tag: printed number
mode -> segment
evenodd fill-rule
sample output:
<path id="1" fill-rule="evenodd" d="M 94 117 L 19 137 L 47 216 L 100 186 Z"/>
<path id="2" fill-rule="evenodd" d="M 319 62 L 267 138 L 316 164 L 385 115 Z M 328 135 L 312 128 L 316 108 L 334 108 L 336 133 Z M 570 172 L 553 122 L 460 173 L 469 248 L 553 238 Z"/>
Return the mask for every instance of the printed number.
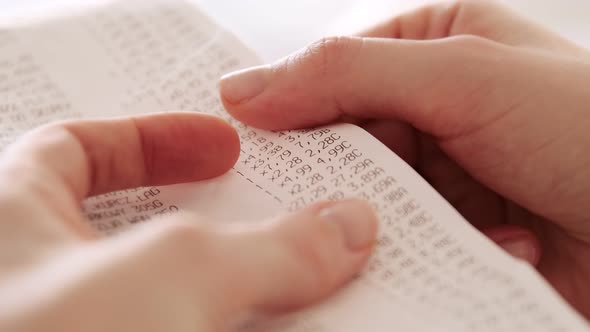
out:
<path id="1" fill-rule="evenodd" d="M 273 171 L 273 172 L 271 176 L 271 181 L 273 182 L 281 177 L 284 173 L 280 170 L 277 170 Z"/>
<path id="2" fill-rule="evenodd" d="M 249 141 L 255 138 L 257 135 L 255 131 L 248 131 L 248 132 L 240 136 L 240 138 L 244 141 Z"/>
<path id="3" fill-rule="evenodd" d="M 301 184 L 294 184 L 291 190 L 290 189 L 290 194 L 294 196 L 302 192 L 303 190 L 303 188 Z"/>
<path id="4" fill-rule="evenodd" d="M 366 169 L 374 165 L 374 162 L 370 159 L 364 159 L 366 160 L 357 163 L 351 167 L 351 169 L 355 175 L 359 174 L 360 173 Z"/>
<path id="5" fill-rule="evenodd" d="M 326 128 L 322 128 L 324 129 L 317 130 L 307 136 L 310 137 L 314 140 L 316 140 L 320 138 L 325 135 L 330 133 L 330 129 Z"/>
<path id="6" fill-rule="evenodd" d="M 260 149 L 261 152 L 265 152 L 271 148 L 272 148 L 274 144 L 273 142 L 269 142 L 267 143 L 262 147 Z"/>
<path id="7" fill-rule="evenodd" d="M 305 199 L 303 197 L 299 197 L 298 199 L 290 203 L 289 210 L 292 212 L 298 210 L 302 208 L 306 205 Z"/>
<path id="8" fill-rule="evenodd" d="M 296 173 L 301 176 L 305 176 L 306 174 L 311 173 L 312 169 L 312 168 L 310 165 L 306 164 L 296 170 Z"/>
<path id="9" fill-rule="evenodd" d="M 284 161 L 285 160 L 291 156 L 291 151 L 287 150 L 285 150 L 279 157 L 280 159 Z"/>
<path id="10" fill-rule="evenodd" d="M 312 190 L 312 194 L 315 199 L 318 199 L 327 193 L 327 188 L 324 186 L 318 186 L 318 187 Z"/>
<path id="11" fill-rule="evenodd" d="M 344 193 L 341 191 L 337 191 L 332 194 L 328 196 L 328 200 L 334 201 L 343 199 L 344 197 Z"/>
<path id="12" fill-rule="evenodd" d="M 385 174 L 385 170 L 380 167 L 375 168 L 375 169 L 368 172 L 362 176 L 361 175 L 361 180 L 365 183 L 369 183 L 376 179 L 380 176 L 384 174 Z"/>
<path id="13" fill-rule="evenodd" d="M 334 133 L 329 136 L 318 142 L 318 144 L 321 148 L 323 150 L 327 148 L 331 145 L 333 144 L 341 138 L 340 136 Z"/>
<path id="14" fill-rule="evenodd" d="M 283 147 L 281 146 L 275 146 L 269 153 L 269 155 L 273 156 L 275 155 L 283 149 Z"/>
<path id="15" fill-rule="evenodd" d="M 291 160 L 287 161 L 287 165 L 289 168 L 293 168 L 297 165 L 301 164 L 303 161 L 302 159 L 298 157 L 295 157 Z"/>
<path id="16" fill-rule="evenodd" d="M 333 186 L 338 187 L 344 183 L 345 182 L 345 178 L 343 174 L 341 174 L 336 177 L 331 179 L 330 181 Z"/>
<path id="17" fill-rule="evenodd" d="M 404 217 L 419 209 L 420 205 L 413 199 L 411 199 L 403 204 L 403 205 L 395 209 L 395 212 L 399 215 L 403 217 Z"/>
<path id="18" fill-rule="evenodd" d="M 324 178 L 321 174 L 317 173 L 315 173 L 315 174 L 307 179 L 307 181 L 309 181 L 312 186 L 318 183 L 324 179 Z"/>
<path id="19" fill-rule="evenodd" d="M 345 166 L 349 165 L 350 163 L 354 161 L 358 158 L 362 156 L 362 151 L 361 153 L 358 149 L 354 149 L 353 151 L 347 154 L 343 157 L 338 160 Z"/>
<path id="20" fill-rule="evenodd" d="M 352 145 L 346 141 L 343 141 L 342 143 L 329 150 L 328 154 L 333 157 L 335 158 L 339 156 L 338 155 L 342 153 L 346 150 L 352 147 Z"/>

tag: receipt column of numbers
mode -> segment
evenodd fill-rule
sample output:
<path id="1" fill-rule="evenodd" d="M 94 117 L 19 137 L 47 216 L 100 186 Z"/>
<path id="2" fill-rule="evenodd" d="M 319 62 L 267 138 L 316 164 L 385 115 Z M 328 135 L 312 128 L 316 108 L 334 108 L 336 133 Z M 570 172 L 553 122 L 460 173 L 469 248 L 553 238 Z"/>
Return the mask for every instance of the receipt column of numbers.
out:
<path id="1" fill-rule="evenodd" d="M 327 128 L 298 130 L 270 133 L 249 128 L 241 124 L 240 129 L 242 153 L 236 169 L 240 173 L 279 192 L 276 196 L 291 210 L 296 210 L 316 201 L 342 199 L 346 197 L 356 197 L 368 200 L 380 216 L 382 224 L 376 253 L 363 277 L 387 289 L 392 296 L 404 298 L 407 303 L 467 322 L 471 328 L 500 328 L 508 317 L 519 316 L 532 322 L 539 318 L 550 324 L 552 320 L 534 302 L 511 278 L 479 261 L 462 247 L 420 203 L 404 185 L 386 169 L 337 131 Z M 486 294 L 482 286 L 489 286 L 495 289 L 509 289 L 505 294 Z M 479 289 L 479 294 L 473 294 L 472 289 Z"/>

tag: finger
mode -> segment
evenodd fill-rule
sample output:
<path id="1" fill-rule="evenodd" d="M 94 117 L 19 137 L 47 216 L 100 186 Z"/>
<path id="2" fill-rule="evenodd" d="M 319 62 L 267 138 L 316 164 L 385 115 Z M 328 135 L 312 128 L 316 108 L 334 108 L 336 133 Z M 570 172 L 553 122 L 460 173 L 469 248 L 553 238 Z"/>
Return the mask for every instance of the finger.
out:
<path id="1" fill-rule="evenodd" d="M 236 118 L 251 125 L 268 129 L 288 129 L 326 124 L 347 116 L 361 118 L 400 120 L 433 137 L 447 154 L 473 178 L 523 207 L 550 220 L 559 220 L 575 234 L 583 234 L 579 226 L 584 218 L 574 210 L 546 203 L 554 197 L 549 192 L 565 193 L 570 201 L 578 202 L 587 198 L 580 183 L 588 183 L 579 154 L 571 153 L 569 162 L 564 162 L 564 152 L 575 142 L 583 141 L 585 131 L 572 132 L 583 120 L 578 105 L 584 104 L 587 74 L 574 58 L 548 56 L 539 52 L 518 49 L 476 37 L 455 37 L 432 41 L 414 41 L 362 38 L 326 38 L 325 39 L 273 65 L 257 67 L 225 76 L 220 83 L 220 92 L 226 109 Z M 573 106 L 566 112 L 554 112 L 562 107 L 563 99 Z M 548 169 L 552 170 L 552 177 L 540 176 Z M 555 179 L 570 179 L 559 183 L 556 190 Z M 546 93 L 548 83 L 553 88 L 552 93 Z M 566 98 L 551 98 L 558 93 Z"/>
<path id="2" fill-rule="evenodd" d="M 271 129 L 280 129 L 311 126 L 331 122 L 345 115 L 363 118 L 399 119 L 435 136 L 454 136 L 484 124 L 499 116 L 499 110 L 507 109 L 508 98 L 488 98 L 500 88 L 509 89 L 518 83 L 507 74 L 514 69 L 517 56 L 500 44 L 473 37 L 461 37 L 431 42 L 341 37 L 324 39 L 297 53 L 272 65 L 257 67 L 225 76 L 220 83 L 221 97 L 228 111 L 238 119 L 255 126 Z M 485 97 L 492 100 L 485 104 L 498 103 L 481 110 L 480 101 Z"/>
<path id="3" fill-rule="evenodd" d="M 129 118 L 67 122 L 47 126 L 28 134 L 3 154 L 0 169 L 0 176 L 12 179 L 13 183 L 26 184 L 42 191 L 55 193 L 54 197 L 64 196 L 77 202 L 88 196 L 120 189 L 148 185 L 160 185 L 201 180 L 222 174 L 234 164 L 239 152 L 239 143 L 236 132 L 225 122 L 215 117 L 201 114 L 169 113 Z"/>
<path id="4" fill-rule="evenodd" d="M 515 11 L 496 1 L 447 1 L 428 5 L 395 17 L 360 33 L 359 36 L 421 40 L 435 39 L 461 35 L 473 35 L 496 41 L 508 45 L 527 46 L 558 51 L 573 50 L 580 51 L 579 47 L 539 25 L 527 19 Z"/>
<path id="5" fill-rule="evenodd" d="M 221 331 L 237 316 L 251 310 L 281 310 L 295 308 L 323 298 L 344 284 L 360 271 L 370 254 L 376 235 L 376 217 L 366 203 L 355 201 L 347 201 L 340 203 L 324 203 L 316 205 L 271 223 L 240 228 L 220 224 L 196 225 L 194 218 L 178 215 L 173 219 L 146 224 L 133 231 L 100 242 L 85 250 L 77 250 L 75 257 L 60 265 L 76 266 L 76 269 L 62 269 L 57 263 L 54 267 L 60 273 L 44 273 L 57 276 L 51 280 L 70 287 L 60 287 L 47 291 L 37 282 L 29 291 L 51 298 L 34 298 L 40 303 L 56 303 L 45 307 L 68 312 L 76 316 L 76 320 L 50 321 L 39 319 L 30 322 L 51 330 L 78 330 L 78 322 L 95 321 L 102 326 L 92 326 L 93 331 L 125 330 L 176 331 Z M 108 320 L 95 320 L 97 307 Z M 117 301 L 112 302 L 112 294 L 117 294 Z M 79 303 L 93 303 L 91 307 Z M 112 322 L 119 326 L 107 326 Z"/>
<path id="6" fill-rule="evenodd" d="M 217 303 L 219 313 L 251 309 L 274 312 L 295 309 L 319 300 L 330 294 L 353 278 L 365 264 L 372 250 L 376 238 L 377 228 L 376 216 L 366 202 L 355 200 L 348 200 L 336 203 L 320 203 L 273 223 L 264 226 L 253 232 L 246 230 L 223 236 L 210 251 L 217 253 L 214 266 L 208 277 L 210 282 L 204 282 L 212 291 L 208 303 Z M 240 284 L 235 284 L 230 294 L 237 294 L 233 299 L 234 303 L 229 303 L 220 291 L 227 288 L 234 275 L 240 275 Z"/>
<path id="7" fill-rule="evenodd" d="M 541 258 L 541 247 L 538 239 L 533 232 L 523 227 L 511 225 L 502 225 L 483 230 L 483 233 L 509 254 L 516 258 L 527 262 L 533 266 L 537 266 Z"/>

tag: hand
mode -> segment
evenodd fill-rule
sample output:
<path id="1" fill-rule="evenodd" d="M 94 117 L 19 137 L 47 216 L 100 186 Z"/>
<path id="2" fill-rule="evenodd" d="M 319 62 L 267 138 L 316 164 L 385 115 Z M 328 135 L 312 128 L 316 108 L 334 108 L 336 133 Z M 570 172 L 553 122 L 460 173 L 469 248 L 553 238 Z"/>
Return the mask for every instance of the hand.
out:
<path id="1" fill-rule="evenodd" d="M 590 199 L 590 154 L 586 153 L 590 144 L 590 53 L 493 3 L 482 1 L 463 1 L 450 4 L 435 4 L 395 18 L 356 36 L 324 39 L 291 56 L 272 64 L 234 73 L 223 78 L 220 85 L 223 102 L 232 115 L 250 125 L 270 129 L 283 129 L 313 126 L 344 120 L 359 123 L 413 166 L 471 222 L 512 254 L 537 265 L 539 270 L 565 298 L 586 316 L 590 317 L 590 221 L 586 210 Z"/>
<path id="2" fill-rule="evenodd" d="M 196 216 L 180 214 L 135 228 L 109 239 L 99 239 L 87 224 L 78 206 L 85 197 L 124 188 L 201 180 L 222 174 L 232 166 L 239 153 L 239 139 L 231 127 L 217 118 L 197 114 L 170 113 L 134 118 L 64 123 L 43 128 L 27 135 L 0 156 L 0 212 L 0 331 L 223 331 L 233 318 L 254 310 L 271 311 L 291 309 L 324 297 L 353 277 L 362 267 L 370 253 L 376 230 L 376 218 L 365 203 L 355 201 L 317 204 L 292 215 L 245 229 L 234 226 L 199 223 Z"/>

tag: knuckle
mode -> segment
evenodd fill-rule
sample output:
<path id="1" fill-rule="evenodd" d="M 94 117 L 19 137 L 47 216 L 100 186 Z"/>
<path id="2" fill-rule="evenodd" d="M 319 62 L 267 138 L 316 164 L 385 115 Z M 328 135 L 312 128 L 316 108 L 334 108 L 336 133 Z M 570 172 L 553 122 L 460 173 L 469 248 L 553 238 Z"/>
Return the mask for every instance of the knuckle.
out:
<path id="1" fill-rule="evenodd" d="M 451 7 L 456 9 L 457 13 L 461 9 L 466 16 L 471 16 L 469 15 L 483 13 L 486 11 L 499 7 L 498 2 L 493 0 L 453 0 L 451 3 Z"/>
<path id="2" fill-rule="evenodd" d="M 180 218 L 176 217 L 153 221 L 160 224 L 156 228 L 156 232 L 146 244 L 143 254 L 148 256 L 151 261 L 157 262 L 161 267 L 168 266 L 170 271 L 182 271 L 190 279 L 181 278 L 178 283 L 185 284 L 189 284 L 194 282 L 193 278 L 203 272 L 203 268 L 211 268 L 214 264 L 219 263 L 213 258 L 217 255 L 215 243 L 218 239 L 212 229 L 213 226 L 202 223 L 193 223 L 192 219 L 188 219 L 183 214 Z"/>
<path id="3" fill-rule="evenodd" d="M 500 44 L 485 38 L 473 35 L 461 35 L 448 38 L 444 42 L 446 47 L 442 52 L 447 53 L 447 58 L 450 64 L 458 66 L 468 63 L 481 68 L 486 68 L 491 65 L 495 65 L 499 60 L 505 57 L 507 49 Z"/>
<path id="4" fill-rule="evenodd" d="M 193 246 L 197 243 L 202 243 L 207 234 L 206 226 L 199 224 L 193 224 L 179 218 L 175 218 L 170 220 L 160 221 L 162 224 L 158 232 L 157 242 L 166 246 L 171 245 L 175 247 L 186 247 Z"/>
<path id="5" fill-rule="evenodd" d="M 489 50 L 494 43 L 488 39 L 479 36 L 473 35 L 461 35 L 453 37 L 447 39 L 450 46 L 456 47 L 464 51 L 468 50 L 472 52 L 477 51 Z"/>
<path id="6" fill-rule="evenodd" d="M 313 43 L 296 57 L 297 61 L 307 67 L 311 67 L 312 71 L 318 75 L 324 76 L 339 75 L 345 72 L 347 67 L 354 59 L 358 51 L 362 45 L 362 38 L 354 37 L 347 37 L 339 36 L 337 37 L 325 37 Z"/>
<path id="7" fill-rule="evenodd" d="M 210 239 L 211 233 L 208 226 L 188 222 L 185 218 L 174 218 L 165 220 L 155 221 L 160 223 L 153 242 L 153 249 L 168 258 L 172 257 L 179 262 L 186 263 L 194 262 L 202 258 L 200 256 L 208 245 Z"/>
<path id="8" fill-rule="evenodd" d="M 451 138 L 471 130 L 483 115 L 483 105 L 489 104 L 488 97 L 498 89 L 498 81 L 502 76 L 511 61 L 512 49 L 488 39 L 472 35 L 462 35 L 445 39 L 445 47 L 440 48 L 447 68 L 459 68 L 453 81 L 453 89 L 460 90 L 460 98 L 454 97 L 449 98 L 450 90 L 440 89 L 435 97 L 442 101 L 437 106 L 433 107 L 430 117 L 431 128 L 441 137 Z"/>
<path id="9" fill-rule="evenodd" d="M 196 295 L 202 285 L 207 279 L 200 279 L 205 274 L 210 274 L 208 269 L 212 269 L 213 261 L 208 258 L 211 241 L 208 237 L 209 233 L 205 226 L 191 223 L 184 215 L 154 220 L 139 227 L 135 234 L 137 241 L 130 241 L 130 246 L 123 263 L 132 267 L 134 271 L 138 271 L 149 274 L 161 280 L 165 280 L 172 289 L 179 289 L 187 293 Z"/>

